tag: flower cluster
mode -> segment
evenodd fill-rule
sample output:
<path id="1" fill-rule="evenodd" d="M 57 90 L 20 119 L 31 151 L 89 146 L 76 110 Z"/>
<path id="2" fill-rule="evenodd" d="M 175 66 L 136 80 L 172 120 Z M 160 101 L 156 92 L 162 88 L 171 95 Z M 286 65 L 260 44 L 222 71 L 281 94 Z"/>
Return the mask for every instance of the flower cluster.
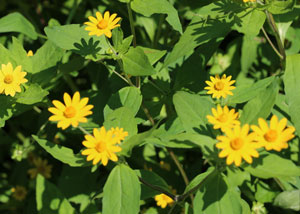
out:
<path id="1" fill-rule="evenodd" d="M 288 148 L 287 142 L 294 137 L 295 128 L 291 126 L 287 127 L 287 120 L 285 117 L 279 121 L 277 115 L 272 115 L 270 122 L 270 126 L 264 118 L 259 118 L 258 121 L 259 126 L 246 124 L 241 126 L 239 119 L 239 113 L 233 109 L 229 110 L 228 106 L 224 105 L 223 109 L 219 104 L 216 108 L 212 108 L 212 115 L 207 115 L 208 121 L 212 124 L 214 129 L 220 129 L 225 134 L 217 137 L 218 142 L 215 146 L 221 150 L 218 157 L 222 158 L 227 157 L 225 162 L 229 165 L 233 163 L 237 166 L 240 166 L 243 158 L 248 163 L 252 163 L 252 157 L 258 157 L 259 155 L 257 149 L 263 147 L 267 150 L 281 151 L 283 149 Z M 204 88 L 210 90 L 206 93 L 213 94 L 213 97 L 222 97 L 226 98 L 227 94 L 232 94 L 230 86 L 235 82 L 231 81 L 231 76 L 227 78 L 224 74 L 221 80 L 218 76 L 210 78 L 212 82 L 206 81 L 209 87 Z M 250 126 L 253 131 L 250 134 Z"/>

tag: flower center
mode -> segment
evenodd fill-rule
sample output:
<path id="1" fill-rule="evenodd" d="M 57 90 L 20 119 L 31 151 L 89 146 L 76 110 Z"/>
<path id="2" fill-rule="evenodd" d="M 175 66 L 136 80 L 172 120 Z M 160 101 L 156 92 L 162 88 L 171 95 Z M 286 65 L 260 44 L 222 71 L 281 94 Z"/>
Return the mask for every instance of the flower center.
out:
<path id="1" fill-rule="evenodd" d="M 71 118 L 75 116 L 76 114 L 76 109 L 72 106 L 70 106 L 66 108 L 64 112 L 64 116 L 67 118 Z"/>
<path id="2" fill-rule="evenodd" d="M 275 130 L 270 129 L 264 136 L 264 139 L 269 142 L 274 142 L 277 138 L 277 131 Z"/>
<path id="3" fill-rule="evenodd" d="M 223 113 L 224 114 L 222 114 L 216 119 L 219 121 L 223 123 L 227 121 L 228 117 L 227 115 Z"/>
<path id="4" fill-rule="evenodd" d="M 234 138 L 236 139 L 233 139 L 230 143 L 231 148 L 234 150 L 239 150 L 243 145 L 244 144 L 243 139 L 239 138 Z"/>
<path id="5" fill-rule="evenodd" d="M 219 82 L 216 82 L 214 86 L 215 90 L 220 91 L 224 89 L 224 83 L 221 81 L 217 81 Z"/>
<path id="6" fill-rule="evenodd" d="M 45 172 L 45 167 L 43 166 L 38 166 L 37 168 L 37 172 L 41 174 L 44 174 Z"/>
<path id="7" fill-rule="evenodd" d="M 95 149 L 96 149 L 98 153 L 102 153 L 106 150 L 106 146 L 105 142 L 101 141 L 100 141 L 96 144 Z"/>
<path id="8" fill-rule="evenodd" d="M 9 84 L 11 84 L 13 81 L 13 76 L 9 74 L 5 76 L 4 79 L 4 83 Z"/>
<path id="9" fill-rule="evenodd" d="M 107 28 L 108 24 L 108 22 L 103 19 L 97 24 L 97 27 L 102 30 L 103 29 Z"/>

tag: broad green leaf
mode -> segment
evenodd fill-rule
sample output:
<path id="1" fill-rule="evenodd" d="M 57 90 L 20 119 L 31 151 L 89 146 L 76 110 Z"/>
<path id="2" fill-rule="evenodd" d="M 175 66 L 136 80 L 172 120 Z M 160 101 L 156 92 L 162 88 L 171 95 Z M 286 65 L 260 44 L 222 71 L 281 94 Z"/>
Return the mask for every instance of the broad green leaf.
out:
<path id="1" fill-rule="evenodd" d="M 251 85 L 240 85 L 236 87 L 233 91 L 233 96 L 229 96 L 228 100 L 227 102 L 231 104 L 234 103 L 242 103 L 247 101 L 255 97 L 265 89 L 274 81 L 275 77 L 276 76 L 272 76 L 258 81 L 255 83 Z"/>
<path id="2" fill-rule="evenodd" d="M 46 180 L 43 176 L 38 174 L 36 181 L 36 196 L 37 210 L 39 213 L 48 214 L 55 214 L 59 213 L 70 214 L 75 214 L 77 213 L 75 209 L 73 208 L 69 202 L 55 185 Z"/>
<path id="3" fill-rule="evenodd" d="M 143 170 L 135 170 L 135 171 L 137 175 L 138 176 L 146 182 L 154 186 L 160 187 L 166 191 L 170 191 L 169 188 L 168 184 L 165 181 L 165 180 L 155 173 L 151 171 Z M 144 199 L 150 198 L 158 194 L 160 194 L 161 193 L 157 191 L 143 184 L 142 186 L 141 184 L 141 200 L 146 200 Z"/>
<path id="4" fill-rule="evenodd" d="M 214 19 L 210 19 L 206 20 L 200 17 L 195 16 L 187 27 L 184 33 L 180 38 L 171 52 L 166 58 L 164 64 L 164 68 L 171 64 L 175 62 L 182 57 L 187 56 L 193 52 L 194 48 L 208 42 L 212 40 L 216 40 L 219 38 L 224 38 L 230 30 L 232 25 L 231 23 L 228 23 L 224 20 Z"/>
<path id="5" fill-rule="evenodd" d="M 246 35 L 244 35 L 243 38 L 241 58 L 241 68 L 243 73 L 248 73 L 248 70 L 257 58 L 257 46 L 259 45 L 259 41 L 255 40 L 255 37 Z M 235 89 L 235 91 L 234 96 L 235 94 L 237 89 Z"/>
<path id="6" fill-rule="evenodd" d="M 300 176 L 300 168 L 295 165 L 292 160 L 286 159 L 285 159 L 275 154 L 265 152 L 261 153 L 259 158 L 255 158 L 252 164 L 250 165 L 245 166 L 244 169 L 249 172 L 254 176 L 265 179 L 277 177 L 279 177 Z"/>
<path id="7" fill-rule="evenodd" d="M 31 105 L 42 101 L 44 97 L 48 95 L 49 94 L 48 91 L 47 91 L 43 89 L 37 84 L 31 84 L 24 92 L 20 93 L 19 93 L 15 96 L 16 100 L 16 102 L 23 104 Z"/>
<path id="8" fill-rule="evenodd" d="M 174 95 L 173 100 L 175 107 L 177 113 L 186 131 L 194 132 L 198 132 L 202 130 L 206 130 L 207 119 L 206 116 L 210 114 L 211 114 L 211 108 L 215 106 L 208 97 L 203 97 L 199 95 L 187 93 L 188 92 L 179 91 Z"/>
<path id="9" fill-rule="evenodd" d="M 166 51 L 164 50 L 160 50 L 148 48 L 139 46 L 139 47 L 143 49 L 144 53 L 147 57 L 151 65 L 153 65 L 159 60 L 166 54 Z"/>
<path id="10" fill-rule="evenodd" d="M 10 52 L 11 58 L 12 56 L 14 60 L 12 60 L 16 63 L 15 66 L 21 65 L 22 66 L 22 70 L 26 72 L 31 73 L 32 69 L 32 63 L 31 58 L 27 56 L 27 52 L 24 50 L 23 45 L 17 38 L 13 37 L 12 40 L 12 45 L 10 48 Z"/>
<path id="11" fill-rule="evenodd" d="M 275 103 L 279 88 L 277 81 L 277 79 L 275 79 L 271 85 L 265 90 L 259 93 L 257 97 L 256 97 L 251 100 L 244 106 L 242 115 L 240 119 L 241 123 L 244 124 L 257 124 L 258 122 L 258 118 L 264 118 L 268 117 Z"/>
<path id="12" fill-rule="evenodd" d="M 11 62 L 11 63 L 16 65 L 16 63 L 12 56 L 10 51 L 5 48 L 1 43 L 0 46 L 0 67 L 2 64 L 6 64 L 5 65 L 9 63 L 7 62 Z"/>
<path id="13" fill-rule="evenodd" d="M 126 142 L 129 138 L 137 133 L 137 124 L 136 122 L 134 113 L 132 112 L 130 108 L 126 107 L 121 107 L 111 112 L 110 114 L 106 115 L 105 120 L 103 125 L 104 125 L 106 129 L 109 129 L 113 127 L 116 127 L 123 128 L 125 132 L 126 131 L 128 132 L 128 136 L 125 139 Z"/>
<path id="14" fill-rule="evenodd" d="M 167 14 L 167 18 L 166 19 L 169 24 L 176 30 L 182 33 L 182 27 L 179 19 L 177 10 L 166 0 L 150 0 L 152 1 L 144 0 L 134 0 L 132 1 L 131 2 L 131 6 L 134 11 L 148 17 L 152 15 L 157 13 L 162 14 Z"/>
<path id="15" fill-rule="evenodd" d="M 73 150 L 69 148 L 59 145 L 53 143 L 43 139 L 39 139 L 37 136 L 33 135 L 32 134 L 33 139 L 43 148 L 56 159 L 60 161 L 73 167 L 80 167 L 90 165 L 90 164 L 86 162 L 85 157 L 79 154 L 74 154 Z"/>
<path id="16" fill-rule="evenodd" d="M 36 38 L 37 40 L 37 34 L 34 28 L 34 27 L 24 16 L 17 12 L 13 13 L 12 13 L 5 16 L 0 19 L 0 33 L 13 32 L 17 32 L 22 33 L 26 35 L 30 38 L 35 40 Z"/>
<path id="17" fill-rule="evenodd" d="M 267 10 L 273 14 L 283 14 L 288 12 L 292 10 L 295 4 L 295 0 L 288 0 L 284 1 L 280 0 L 270 0 L 270 4 Z"/>
<path id="18" fill-rule="evenodd" d="M 124 72 L 133 76 L 146 76 L 155 74 L 156 72 L 152 66 L 148 58 L 144 52 L 142 48 L 138 47 L 134 48 L 130 48 L 128 52 L 122 56 L 123 65 L 124 69 Z"/>
<path id="19" fill-rule="evenodd" d="M 275 199 L 273 204 L 276 206 L 278 206 L 284 209 L 289 209 L 297 211 L 300 211 L 300 190 L 293 190 L 289 191 L 285 191 L 279 194 Z"/>
<path id="20" fill-rule="evenodd" d="M 271 186 L 266 183 L 262 182 L 263 181 L 259 181 L 256 183 L 256 187 L 255 196 L 256 201 L 263 203 L 269 203 L 273 202 L 273 201 L 275 197 L 278 193 L 278 192 L 272 189 Z"/>
<path id="21" fill-rule="evenodd" d="M 139 213 L 139 203 L 140 199 L 141 189 L 140 183 L 136 174 L 135 171 L 130 168 L 127 165 L 121 164 L 114 167 L 109 176 L 104 186 L 103 197 L 103 214 L 135 214 Z"/>
<path id="22" fill-rule="evenodd" d="M 296 54 L 298 55 L 287 56 L 286 64 L 286 68 L 284 76 L 284 87 L 286 96 L 286 100 L 289 108 L 289 112 L 293 123 L 294 123 L 297 133 L 300 133 L 300 107 L 299 109 L 300 103 L 300 69 L 299 71 L 300 65 L 300 54 Z"/>
<path id="23" fill-rule="evenodd" d="M 233 190 L 229 189 L 225 179 L 226 178 L 218 174 L 210 177 L 202 183 L 204 184 L 200 188 L 195 197 L 194 202 L 194 213 L 220 214 L 237 213 L 242 213 L 242 208 L 240 202 L 240 198 Z"/>
<path id="24" fill-rule="evenodd" d="M 112 95 L 104 109 L 104 114 L 105 116 L 112 112 L 114 110 L 118 108 L 123 106 L 127 107 L 131 110 L 134 115 L 136 115 L 141 105 L 142 100 L 142 96 L 140 91 L 138 88 L 134 87 L 124 87 L 115 94 Z"/>

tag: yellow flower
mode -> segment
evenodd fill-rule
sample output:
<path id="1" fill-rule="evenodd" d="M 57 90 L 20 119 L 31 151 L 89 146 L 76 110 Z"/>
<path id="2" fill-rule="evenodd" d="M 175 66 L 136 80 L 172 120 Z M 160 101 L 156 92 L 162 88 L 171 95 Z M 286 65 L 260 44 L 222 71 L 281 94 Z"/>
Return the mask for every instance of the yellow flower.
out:
<path id="1" fill-rule="evenodd" d="M 33 56 L 33 51 L 31 50 L 30 49 L 27 53 L 27 55 L 28 57 Z"/>
<path id="2" fill-rule="evenodd" d="M 256 0 L 243 0 L 244 3 L 251 2 L 256 2 Z"/>
<path id="3" fill-rule="evenodd" d="M 210 76 L 210 80 L 212 81 L 205 81 L 208 86 L 204 88 L 204 89 L 208 90 L 207 94 L 212 94 L 212 97 L 215 98 L 219 99 L 221 97 L 226 98 L 228 94 L 229 95 L 233 95 L 234 94 L 230 91 L 236 88 L 234 87 L 236 86 L 230 86 L 235 83 L 235 80 L 231 80 L 231 77 L 233 76 L 228 76 L 227 79 L 225 74 L 224 74 L 221 79 L 218 75 L 214 76 L 216 77 Z"/>
<path id="4" fill-rule="evenodd" d="M 23 83 L 26 83 L 28 80 L 23 77 L 25 77 L 27 73 L 25 72 L 21 72 L 22 68 L 21 66 L 17 66 L 14 70 L 12 64 L 9 62 L 7 65 L 3 64 L 2 63 L 2 67 L 0 71 L 0 94 L 4 92 L 5 95 L 9 95 L 13 97 L 14 96 L 16 92 L 21 92 L 21 87 L 19 86 Z"/>
<path id="5" fill-rule="evenodd" d="M 27 191 L 25 187 L 17 185 L 17 186 L 12 188 L 11 190 L 13 194 L 12 193 L 13 198 L 14 198 L 19 201 L 20 201 L 24 200 L 27 194 Z"/>
<path id="6" fill-rule="evenodd" d="M 295 137 L 294 133 L 295 129 L 294 127 L 290 126 L 291 127 L 286 127 L 287 123 L 287 119 L 285 118 L 284 118 L 279 121 L 276 115 L 273 115 L 270 121 L 270 128 L 267 123 L 264 119 L 260 118 L 259 117 L 258 122 L 259 126 L 254 125 L 250 126 L 256 135 L 256 136 L 255 140 L 263 146 L 267 150 L 273 150 L 280 151 L 284 149 L 288 148 L 288 141 Z"/>
<path id="7" fill-rule="evenodd" d="M 232 128 L 236 125 L 240 125 L 240 121 L 237 120 L 240 114 L 233 109 L 232 108 L 229 112 L 229 108 L 226 106 L 224 106 L 223 110 L 222 107 L 220 105 L 217 105 L 217 109 L 213 108 L 212 109 L 212 114 L 214 115 L 207 115 L 207 118 L 210 123 L 214 125 L 213 128 L 216 129 L 220 129 L 224 132 L 226 128 Z"/>
<path id="8" fill-rule="evenodd" d="M 35 168 L 29 169 L 28 172 L 30 175 L 30 177 L 31 179 L 36 178 L 37 174 L 40 174 L 46 178 L 50 178 L 51 177 L 52 165 L 48 165 L 48 161 L 47 160 L 43 160 L 39 157 L 33 160 L 33 164 L 35 165 Z"/>
<path id="9" fill-rule="evenodd" d="M 93 108 L 93 105 L 87 105 L 89 99 L 87 98 L 80 99 L 80 94 L 79 92 L 75 92 L 72 99 L 68 93 L 64 93 L 64 101 L 65 105 L 59 101 L 57 100 L 53 100 L 52 102 L 55 107 L 51 107 L 47 109 L 54 114 L 48 119 L 51 121 L 59 121 L 57 125 L 58 129 L 59 128 L 65 129 L 71 125 L 74 127 L 78 126 L 79 122 L 85 123 L 87 120 L 86 116 L 91 115 L 93 111 L 89 111 Z"/>
<path id="10" fill-rule="evenodd" d="M 87 155 L 87 161 L 89 161 L 93 160 L 93 164 L 96 165 L 100 160 L 105 167 L 110 159 L 115 162 L 118 160 L 118 156 L 114 153 L 122 151 L 121 147 L 120 147 L 115 144 L 119 144 L 120 138 L 113 134 L 113 128 L 107 131 L 106 130 L 104 126 L 102 126 L 99 130 L 95 128 L 94 127 L 93 134 L 94 135 L 85 135 L 85 139 L 86 140 L 81 143 L 86 147 L 88 148 L 83 151 L 82 150 L 82 155 Z"/>
<path id="11" fill-rule="evenodd" d="M 218 136 L 217 138 L 220 142 L 216 143 L 216 147 L 223 150 L 219 153 L 219 158 L 227 157 L 226 162 L 227 166 L 233 163 L 234 162 L 236 166 L 240 166 L 242 159 L 249 163 L 252 163 L 252 156 L 254 157 L 258 157 L 259 155 L 256 149 L 260 147 L 257 143 L 254 142 L 254 138 L 255 136 L 253 133 L 249 134 L 249 125 L 247 124 L 242 127 L 240 126 L 236 126 L 235 125 L 233 129 L 226 129 L 225 132 L 226 136 Z"/>
<path id="12" fill-rule="evenodd" d="M 115 127 L 117 128 L 111 128 L 113 135 L 119 145 L 123 139 L 124 140 L 127 135 L 128 137 L 128 133 L 126 130 L 125 132 L 123 128 L 120 129 L 119 127 Z"/>
<path id="13" fill-rule="evenodd" d="M 174 202 L 172 198 L 171 198 L 165 194 L 158 194 L 160 195 L 156 195 L 154 198 L 157 203 L 157 206 L 160 206 L 161 208 L 165 208 L 168 204 L 172 204 Z"/>
<path id="14" fill-rule="evenodd" d="M 104 13 L 104 18 L 100 12 L 96 12 L 96 18 L 92 16 L 90 16 L 87 18 L 91 21 L 83 23 L 88 26 L 85 29 L 85 30 L 90 31 L 89 34 L 90 36 L 95 35 L 100 36 L 104 33 L 106 37 L 111 38 L 112 35 L 111 30 L 115 28 L 120 26 L 120 24 L 116 24 L 120 21 L 121 18 L 120 17 L 116 18 L 117 14 L 115 13 L 110 16 L 109 10 Z"/>

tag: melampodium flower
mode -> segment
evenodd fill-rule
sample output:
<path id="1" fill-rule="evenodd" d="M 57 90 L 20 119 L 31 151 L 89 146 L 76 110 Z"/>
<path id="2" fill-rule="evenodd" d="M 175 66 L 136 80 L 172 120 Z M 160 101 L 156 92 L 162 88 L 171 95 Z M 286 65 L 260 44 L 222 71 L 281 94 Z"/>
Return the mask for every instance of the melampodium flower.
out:
<path id="1" fill-rule="evenodd" d="M 165 208 L 168 204 L 172 204 L 174 202 L 172 198 L 171 198 L 165 194 L 158 194 L 160 195 L 156 195 L 154 198 L 157 203 L 157 206 L 160 206 L 161 208 Z"/>
<path id="2" fill-rule="evenodd" d="M 210 123 L 214 125 L 213 128 L 216 129 L 220 129 L 224 132 L 226 128 L 232 128 L 236 125 L 240 125 L 240 121 L 237 120 L 240 114 L 233 109 L 232 108 L 229 112 L 229 108 L 226 106 L 225 105 L 223 109 L 220 105 L 217 105 L 217 108 L 212 108 L 212 114 L 214 115 L 207 115 L 207 118 Z"/>
<path id="3" fill-rule="evenodd" d="M 31 50 L 30 49 L 27 53 L 28 58 L 29 56 L 33 56 L 33 51 Z"/>
<path id="4" fill-rule="evenodd" d="M 85 30 L 90 31 L 89 34 L 90 36 L 95 35 L 100 36 L 104 33 L 106 37 L 111 38 L 112 35 L 111 30 L 115 28 L 120 26 L 120 24 L 116 24 L 120 21 L 121 18 L 120 17 L 116 18 L 117 14 L 115 13 L 110 16 L 109 10 L 104 13 L 104 18 L 100 12 L 96 12 L 96 18 L 92 16 L 90 16 L 87 18 L 91 21 L 83 23 L 88 26 L 85 29 Z"/>
<path id="5" fill-rule="evenodd" d="M 85 139 L 86 140 L 81 143 L 86 147 L 88 148 L 83 151 L 82 150 L 82 155 L 87 155 L 87 161 L 89 161 L 93 160 L 93 164 L 96 165 L 100 160 L 105 167 L 110 159 L 115 162 L 118 160 L 118 156 L 114 153 L 119 152 L 123 149 L 117 145 L 115 144 L 119 144 L 120 138 L 113 134 L 113 128 L 107 131 L 106 130 L 104 126 L 102 126 L 99 131 L 97 128 L 94 128 L 93 133 L 93 135 L 85 135 Z"/>
<path id="6" fill-rule="evenodd" d="M 87 105 L 89 98 L 84 98 L 80 99 L 80 94 L 79 92 L 75 92 L 72 99 L 68 93 L 64 93 L 64 104 L 57 100 L 53 100 L 52 102 L 55 107 L 51 107 L 47 109 L 54 114 L 53 116 L 49 117 L 50 122 L 51 121 L 59 121 L 57 125 L 58 129 L 59 128 L 65 129 L 71 125 L 74 127 L 78 126 L 79 122 L 85 123 L 87 120 L 86 116 L 91 115 L 93 111 L 89 111 L 93 108 L 93 105 Z"/>
<path id="7" fill-rule="evenodd" d="M 123 128 L 120 129 L 119 127 L 115 127 L 117 128 L 111 128 L 113 135 L 119 145 L 123 139 L 124 140 L 127 135 L 128 137 L 128 133 L 126 130 L 125 132 Z"/>
<path id="8" fill-rule="evenodd" d="M 9 62 L 7 65 L 3 64 L 2 63 L 2 67 L 0 71 L 0 94 L 4 92 L 5 95 L 9 95 L 13 97 L 14 96 L 16 92 L 21 92 L 21 87 L 19 86 L 23 83 L 26 83 L 28 80 L 23 77 L 25 77 L 27 73 L 25 72 L 21 72 L 22 68 L 21 66 L 17 66 L 14 70 L 12 64 Z"/>
<path id="9" fill-rule="evenodd" d="M 219 99 L 221 97 L 226 98 L 228 94 L 229 95 L 233 95 L 234 94 L 230 91 L 236 88 L 234 87 L 236 86 L 230 86 L 235 83 L 235 80 L 231 80 L 232 76 L 228 76 L 227 79 L 225 74 L 224 74 L 221 79 L 218 75 L 214 76 L 216 77 L 210 76 L 210 80 L 212 81 L 205 81 L 205 82 L 208 86 L 204 88 L 204 89 L 208 90 L 207 94 L 212 94 L 212 97 L 215 98 Z"/>
<path id="10" fill-rule="evenodd" d="M 17 185 L 17 186 L 12 188 L 11 190 L 13 194 L 12 193 L 13 198 L 14 198 L 19 201 L 20 201 L 24 200 L 27 194 L 27 191 L 25 187 Z"/>
<path id="11" fill-rule="evenodd" d="M 256 135 L 256 136 L 255 140 L 263 146 L 267 150 L 273 150 L 280 151 L 284 149 L 288 148 L 288 141 L 295 137 L 294 133 L 295 129 L 294 127 L 290 126 L 291 127 L 286 127 L 287 123 L 287 119 L 285 118 L 284 118 L 279 121 L 276 115 L 273 115 L 270 121 L 270 128 L 267 123 L 264 119 L 260 118 L 259 117 L 258 122 L 259 126 L 254 125 L 250 126 Z"/>
<path id="12" fill-rule="evenodd" d="M 223 150 L 219 153 L 219 158 L 227 157 L 226 162 L 227 166 L 233 163 L 234 162 L 236 166 L 240 166 L 242 159 L 249 163 L 252 163 L 252 156 L 254 157 L 258 157 L 259 155 L 256 149 L 260 147 L 259 144 L 255 143 L 254 140 L 255 135 L 253 133 L 249 134 L 248 135 L 249 129 L 249 125 L 247 124 L 242 127 L 240 126 L 236 126 L 235 125 L 233 129 L 226 129 L 225 132 L 226 136 L 218 136 L 217 138 L 220 142 L 216 143 L 216 147 Z"/>
<path id="13" fill-rule="evenodd" d="M 33 160 L 33 164 L 35 165 L 35 168 L 29 169 L 28 172 L 30 175 L 30 177 L 31 179 L 36 178 L 37 174 L 40 174 L 46 178 L 50 178 L 51 177 L 52 165 L 48 165 L 48 161 L 47 160 L 43 160 L 39 157 Z"/>
<path id="14" fill-rule="evenodd" d="M 243 0 L 244 3 L 251 2 L 256 2 L 256 0 Z"/>

